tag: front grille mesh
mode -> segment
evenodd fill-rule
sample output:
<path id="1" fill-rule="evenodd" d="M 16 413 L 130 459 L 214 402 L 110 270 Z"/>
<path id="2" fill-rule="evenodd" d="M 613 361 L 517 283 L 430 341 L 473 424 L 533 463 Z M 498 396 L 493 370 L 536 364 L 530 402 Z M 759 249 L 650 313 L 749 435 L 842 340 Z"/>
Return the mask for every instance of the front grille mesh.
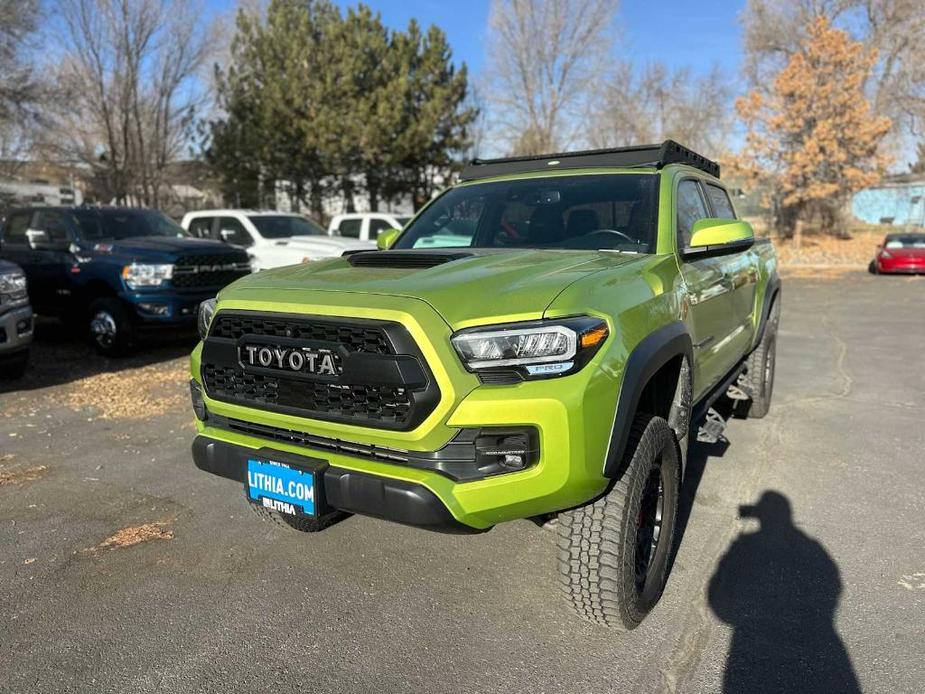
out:
<path id="1" fill-rule="evenodd" d="M 341 385 L 322 382 L 290 379 L 244 373 L 243 369 L 205 364 L 202 371 L 207 391 L 213 398 L 245 401 L 256 404 L 266 404 L 302 410 L 328 418 L 333 415 L 339 418 L 348 418 L 380 423 L 403 423 L 408 419 L 412 405 L 411 396 L 407 389 L 401 387 L 366 385 Z"/>
<path id="2" fill-rule="evenodd" d="M 245 252 L 239 253 L 211 254 L 199 254 L 182 256 L 176 261 L 172 282 L 174 287 L 182 289 L 186 288 L 223 287 L 249 273 L 249 262 Z M 205 266 L 226 266 L 233 263 L 237 265 L 238 269 L 201 270 L 193 271 L 193 268 L 199 268 Z"/>
<path id="3" fill-rule="evenodd" d="M 238 339 L 245 335 L 288 337 L 342 344 L 348 351 L 381 354 L 389 354 L 393 353 L 384 334 L 378 329 L 355 325 L 347 325 L 321 321 L 300 322 L 268 318 L 233 316 L 222 316 L 218 314 L 210 334 L 216 337 Z"/>

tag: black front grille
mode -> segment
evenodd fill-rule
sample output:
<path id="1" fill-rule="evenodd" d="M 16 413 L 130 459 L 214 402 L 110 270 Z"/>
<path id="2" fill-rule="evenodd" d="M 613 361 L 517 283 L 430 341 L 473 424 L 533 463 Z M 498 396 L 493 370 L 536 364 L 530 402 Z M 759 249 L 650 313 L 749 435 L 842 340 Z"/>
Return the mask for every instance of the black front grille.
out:
<path id="1" fill-rule="evenodd" d="M 361 385 L 342 385 L 314 381 L 295 380 L 262 375 L 248 374 L 243 369 L 205 365 L 202 372 L 209 395 L 218 399 L 246 400 L 258 404 L 269 404 L 287 408 L 304 410 L 329 417 L 359 419 L 371 422 L 401 424 L 407 420 L 412 404 L 409 390 L 400 387 Z"/>
<path id="2" fill-rule="evenodd" d="M 223 287 L 251 272 L 246 251 L 217 254 L 199 254 L 182 256 L 176 260 L 173 277 L 173 286 L 180 289 L 187 288 Z"/>
<path id="3" fill-rule="evenodd" d="M 7 342 L 7 334 L 5 328 L 0 327 L 0 343 L 4 343 Z"/>
<path id="4" fill-rule="evenodd" d="M 201 372 L 207 395 L 216 400 L 317 419 L 399 430 L 411 429 L 425 419 L 439 403 L 439 390 L 417 346 L 402 325 L 387 321 L 317 317 L 293 317 L 287 314 L 263 314 L 241 311 L 220 311 L 214 318 L 202 351 Z M 338 373 L 325 375 L 256 366 L 242 361 L 243 347 L 257 343 L 271 347 L 275 344 L 298 348 L 323 350 L 332 355 Z"/>
<path id="5" fill-rule="evenodd" d="M 381 329 L 320 320 L 314 320 L 307 322 L 237 315 L 223 315 L 219 313 L 210 331 L 210 336 L 238 339 L 246 335 L 301 338 L 308 340 L 336 343 L 343 345 L 348 351 L 381 354 L 389 354 L 393 353 L 384 334 Z"/>
<path id="6" fill-rule="evenodd" d="M 406 450 L 353 442 L 310 434 L 283 428 L 267 426 L 232 418 L 212 416 L 207 423 L 211 426 L 285 443 L 331 451 L 346 455 L 389 462 L 406 463 L 410 460 Z"/>

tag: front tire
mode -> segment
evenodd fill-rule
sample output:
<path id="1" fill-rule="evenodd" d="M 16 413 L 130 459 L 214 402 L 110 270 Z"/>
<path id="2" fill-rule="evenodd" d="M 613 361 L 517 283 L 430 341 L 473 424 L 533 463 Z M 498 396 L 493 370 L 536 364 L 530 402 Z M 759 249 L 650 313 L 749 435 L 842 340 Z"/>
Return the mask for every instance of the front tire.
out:
<path id="1" fill-rule="evenodd" d="M 134 329 L 127 312 L 121 302 L 117 298 L 106 297 L 94 300 L 90 305 L 88 329 L 92 343 L 98 352 L 109 357 L 118 357 L 128 355 L 134 348 Z"/>
<path id="2" fill-rule="evenodd" d="M 28 362 L 28 351 L 24 351 L 0 363 L 0 380 L 10 381 L 20 379 L 24 375 Z"/>
<path id="3" fill-rule="evenodd" d="M 680 486 L 680 458 L 676 437 L 665 418 L 640 413 L 634 420 L 623 461 L 624 471 L 608 493 L 590 504 L 559 514 L 557 531 L 559 584 L 571 605 L 579 616 L 593 623 L 627 631 L 636 627 L 659 600 L 665 585 L 675 530 Z"/>
<path id="4" fill-rule="evenodd" d="M 265 522 L 286 530 L 292 529 L 307 533 L 319 532 L 351 515 L 344 512 L 337 512 L 323 519 L 314 519 L 295 516 L 277 512 L 254 503 L 248 500 L 248 504 L 255 515 Z"/>

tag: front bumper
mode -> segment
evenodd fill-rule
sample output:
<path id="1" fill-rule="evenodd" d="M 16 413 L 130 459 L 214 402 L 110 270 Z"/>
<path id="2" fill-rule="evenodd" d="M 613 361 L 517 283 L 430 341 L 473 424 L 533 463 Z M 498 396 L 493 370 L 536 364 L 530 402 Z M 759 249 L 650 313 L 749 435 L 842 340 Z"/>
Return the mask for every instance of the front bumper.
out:
<path id="1" fill-rule="evenodd" d="M 264 449 L 324 459 L 332 469 L 378 478 L 383 484 L 414 485 L 430 492 L 457 522 L 471 529 L 484 530 L 505 521 L 542 515 L 582 504 L 600 494 L 609 483 L 602 473 L 620 385 L 619 377 L 599 366 L 604 349 L 582 371 L 559 378 L 506 385 L 485 385 L 463 368 L 450 343 L 451 329 L 429 305 L 419 300 L 381 295 L 337 294 L 337 305 L 330 304 L 330 293 L 289 291 L 281 302 L 281 293 L 269 292 L 265 301 L 221 301 L 219 310 L 230 309 L 389 320 L 401 323 L 413 337 L 439 386 L 441 398 L 433 412 L 410 431 L 395 431 L 308 418 L 215 400 L 204 394 L 207 417 L 197 423 L 201 440 L 238 447 L 253 452 Z M 477 479 L 458 480 L 438 470 L 349 454 L 349 446 L 399 449 L 425 455 L 446 447 L 462 430 L 529 427 L 536 431 L 539 454 L 536 462 L 525 470 L 500 473 Z M 227 420 L 237 420 L 280 431 L 301 432 L 309 436 L 293 437 L 256 435 L 228 428 Z M 201 385 L 201 343 L 192 353 L 191 376 Z M 313 446 L 310 437 L 321 437 L 346 444 L 332 449 Z M 393 514 L 366 507 L 355 511 L 385 518 Z"/>
<path id="2" fill-rule="evenodd" d="M 925 274 L 925 262 L 914 262 L 878 261 L 878 268 L 879 272 L 885 274 Z"/>
<path id="3" fill-rule="evenodd" d="M 28 306 L 12 309 L 0 315 L 0 358 L 20 353 L 28 348 L 32 341 L 34 328 L 32 308 Z"/>
<path id="4" fill-rule="evenodd" d="M 471 533 L 479 531 L 457 521 L 438 497 L 422 485 L 330 466 L 324 469 L 322 476 L 325 502 L 328 507 L 342 511 L 371 516 L 435 531 L 451 533 Z M 192 448 L 195 465 L 203 470 L 245 484 L 247 480 L 247 461 L 255 455 L 255 450 L 245 447 L 224 443 L 200 436 L 194 440 Z M 263 457 L 274 458 L 274 450 L 265 448 L 257 453 Z"/>
<path id="5" fill-rule="evenodd" d="M 135 321 L 140 327 L 178 326 L 190 328 L 195 328 L 199 304 L 206 299 L 215 298 L 217 290 L 206 292 L 183 293 L 166 291 L 137 292 L 125 293 L 121 297 L 132 309 Z"/>

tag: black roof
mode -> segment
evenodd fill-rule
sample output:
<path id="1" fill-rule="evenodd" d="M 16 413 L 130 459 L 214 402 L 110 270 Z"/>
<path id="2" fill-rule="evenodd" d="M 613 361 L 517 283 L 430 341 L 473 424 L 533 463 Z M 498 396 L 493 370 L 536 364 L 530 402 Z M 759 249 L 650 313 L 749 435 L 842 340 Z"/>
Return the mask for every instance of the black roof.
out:
<path id="1" fill-rule="evenodd" d="M 667 140 L 660 144 L 643 145 L 620 148 L 592 150 L 495 159 L 476 159 L 466 165 L 460 175 L 460 180 L 467 181 L 509 174 L 568 169 L 604 167 L 652 167 L 661 168 L 667 164 L 678 163 L 690 165 L 718 178 L 721 170 L 717 163 L 671 140 Z"/>

